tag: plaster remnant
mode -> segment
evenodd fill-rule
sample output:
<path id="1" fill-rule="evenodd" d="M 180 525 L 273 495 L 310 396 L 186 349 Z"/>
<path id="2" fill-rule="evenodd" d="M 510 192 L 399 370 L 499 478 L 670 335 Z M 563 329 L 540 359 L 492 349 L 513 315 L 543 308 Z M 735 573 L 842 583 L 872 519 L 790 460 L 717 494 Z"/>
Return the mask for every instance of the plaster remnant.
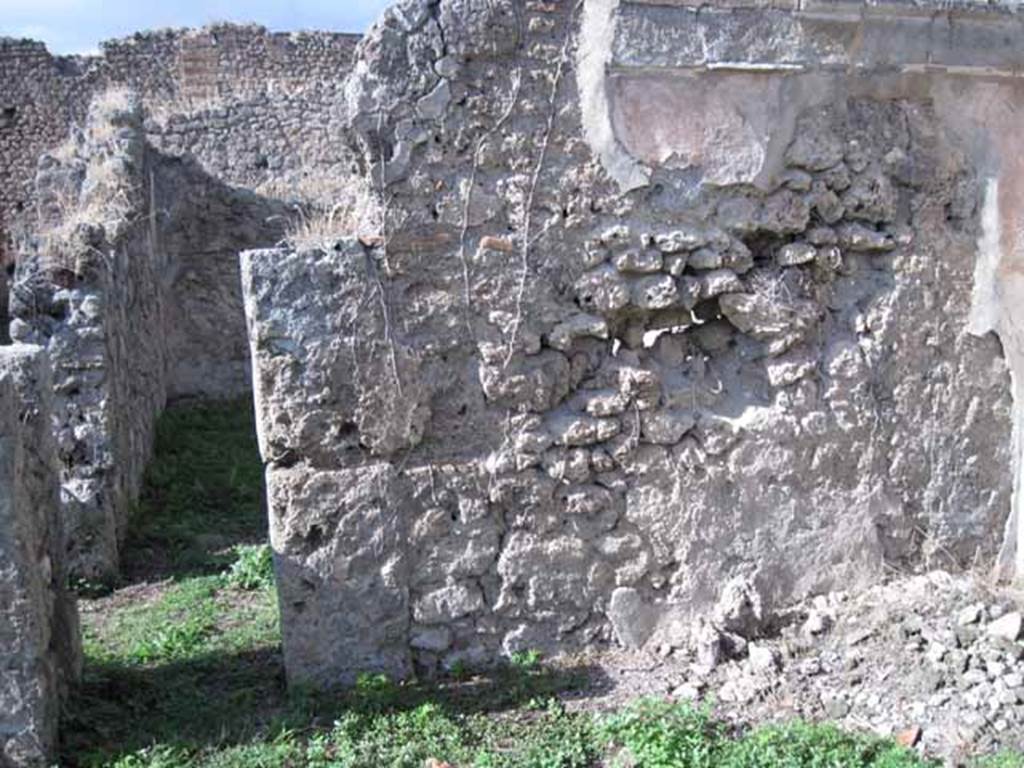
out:
<path id="1" fill-rule="evenodd" d="M 645 186 L 650 182 L 651 171 L 626 151 L 621 145 L 612 126 L 611 112 L 608 107 L 609 99 L 609 84 L 606 73 L 612 58 L 612 48 L 615 31 L 615 19 L 621 0 L 586 0 L 583 7 L 580 43 L 577 53 L 579 74 L 577 78 L 583 129 L 588 141 L 600 158 L 606 170 L 625 193 Z"/>

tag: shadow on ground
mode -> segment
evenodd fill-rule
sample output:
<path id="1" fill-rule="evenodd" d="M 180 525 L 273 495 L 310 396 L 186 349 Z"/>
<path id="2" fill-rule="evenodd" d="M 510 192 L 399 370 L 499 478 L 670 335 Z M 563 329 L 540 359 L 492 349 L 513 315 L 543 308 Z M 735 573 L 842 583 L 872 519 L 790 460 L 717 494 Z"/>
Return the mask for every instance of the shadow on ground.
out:
<path id="1" fill-rule="evenodd" d="M 136 666 L 114 663 L 91 665 L 64 721 L 63 765 L 70 767 L 112 763 L 147 746 L 158 744 L 199 751 L 274 739 L 279 734 L 325 729 L 347 712 L 378 715 L 407 712 L 429 702 L 453 717 L 479 714 L 496 715 L 523 709 L 534 702 L 589 686 L 603 674 L 595 668 L 530 669 L 502 666 L 457 680 L 396 685 L 383 682 L 348 693 L 287 692 L 280 653 L 276 648 L 230 654 L 213 654 L 187 661 L 151 666 Z"/>
<path id="2" fill-rule="evenodd" d="M 266 543 L 268 535 L 262 463 L 258 452 L 252 401 L 247 399 L 217 403 L 178 402 L 167 409 L 157 425 L 154 456 L 146 472 L 142 493 L 122 549 L 122 586 L 219 572 L 231 564 L 234 545 Z"/>

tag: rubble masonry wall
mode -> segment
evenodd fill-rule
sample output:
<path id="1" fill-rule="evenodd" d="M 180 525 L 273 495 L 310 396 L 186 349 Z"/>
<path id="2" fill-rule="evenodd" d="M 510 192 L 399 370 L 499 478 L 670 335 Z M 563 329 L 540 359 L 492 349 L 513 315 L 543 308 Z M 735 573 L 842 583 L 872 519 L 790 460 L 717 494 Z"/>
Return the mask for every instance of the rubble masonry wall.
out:
<path id="1" fill-rule="evenodd" d="M 142 100 L 146 141 L 165 156 L 183 158 L 223 184 L 239 186 L 267 197 L 302 203 L 332 194 L 331 185 L 350 172 L 350 161 L 335 133 L 337 92 L 349 67 L 357 36 L 327 32 L 278 34 L 260 27 L 223 24 L 196 30 L 164 30 L 103 43 L 99 56 L 52 56 L 40 42 L 0 39 L 0 174 L 6 180 L 0 193 L 0 261 L 9 266 L 19 245 L 39 224 L 33 201 L 38 158 L 85 129 L 90 102 L 111 89 L 128 88 Z M 180 362 L 168 379 L 169 396 L 235 397 L 249 390 L 249 374 L 237 274 L 236 250 L 225 249 L 225 240 L 245 240 L 246 235 L 231 237 L 231 226 L 251 229 L 252 223 L 226 220 L 221 229 L 229 234 L 204 243 L 193 237 L 189 250 L 176 254 L 174 275 L 177 315 L 187 327 L 173 329 L 182 342 Z"/>
<path id="2" fill-rule="evenodd" d="M 77 678 L 81 661 L 76 606 L 67 589 L 63 555 L 57 467 L 49 416 L 51 385 L 46 354 L 41 348 L 20 345 L 0 347 L 0 564 L 0 668 L 4 669 L 0 691 L 0 764 L 6 768 L 50 765 L 55 750 L 60 703 L 69 683 Z"/>
<path id="3" fill-rule="evenodd" d="M 886 568 L 960 567 L 1015 558 L 1014 489 L 1019 454 L 1011 370 L 1017 356 L 1003 274 L 1011 271 L 1016 246 L 985 222 L 986 189 L 997 179 L 1000 220 L 1015 213 L 1016 135 L 1009 128 L 1019 111 L 1020 24 L 1013 10 L 964 3 L 934 13 L 902 3 L 709 4 L 625 2 L 409 2 L 398 3 L 364 39 L 345 87 L 347 135 L 387 212 L 378 236 L 343 239 L 333 248 L 252 251 L 242 261 L 261 445 L 266 463 L 288 677 L 324 685 L 350 682 L 359 671 L 422 672 L 529 648 L 557 650 L 612 642 L 685 646 L 692 626 L 736 579 L 754 585 L 767 604 L 875 581 Z M 978 296 L 985 283 L 1003 302 Z"/>
<path id="4" fill-rule="evenodd" d="M 61 462 L 67 557 L 74 576 L 99 580 L 117 573 L 119 546 L 151 452 L 156 420 L 169 396 L 184 392 L 217 396 L 249 390 L 249 369 L 240 299 L 237 274 L 224 269 L 241 249 L 280 240 L 286 207 L 210 177 L 196 162 L 158 153 L 146 140 L 141 102 L 128 92 L 112 92 L 94 102 L 82 133 L 40 161 L 36 196 L 41 226 L 21 258 L 11 295 L 12 338 L 46 347 L 54 368 L 54 407 L 57 447 Z"/>

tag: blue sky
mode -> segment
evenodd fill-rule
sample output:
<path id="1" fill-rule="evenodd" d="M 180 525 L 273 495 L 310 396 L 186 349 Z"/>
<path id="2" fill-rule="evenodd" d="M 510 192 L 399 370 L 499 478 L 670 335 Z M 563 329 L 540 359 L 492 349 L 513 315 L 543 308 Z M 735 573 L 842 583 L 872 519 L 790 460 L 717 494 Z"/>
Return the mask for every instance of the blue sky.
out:
<path id="1" fill-rule="evenodd" d="M 96 51 L 101 40 L 128 35 L 139 30 L 165 27 L 198 26 L 214 21 L 256 22 L 276 31 L 316 29 L 363 32 L 391 0 L 0 0 L 0 36 L 26 37 L 43 40 L 53 53 L 84 53 Z"/>

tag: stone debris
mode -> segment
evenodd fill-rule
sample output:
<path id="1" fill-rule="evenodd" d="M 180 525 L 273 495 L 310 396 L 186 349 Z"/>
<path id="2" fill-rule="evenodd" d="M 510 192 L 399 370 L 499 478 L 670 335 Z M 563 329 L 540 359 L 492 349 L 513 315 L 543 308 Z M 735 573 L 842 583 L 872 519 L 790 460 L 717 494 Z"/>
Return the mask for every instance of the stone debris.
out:
<path id="1" fill-rule="evenodd" d="M 613 591 L 610 599 L 608 613 L 616 638 L 624 647 L 638 649 L 645 645 L 654 630 L 657 616 L 650 606 L 645 603 L 642 595 L 635 589 L 622 587 Z"/>
<path id="2" fill-rule="evenodd" d="M 667 679 L 670 695 L 683 701 L 710 697 L 721 717 L 747 724 L 794 718 L 828 719 L 855 730 L 867 729 L 956 764 L 971 756 L 1006 749 L 1024 750 L 1024 639 L 1020 635 L 1022 595 L 994 596 L 970 577 L 936 571 L 902 578 L 858 592 L 831 592 L 760 617 L 756 641 L 731 646 L 723 626 L 698 618 L 690 633 L 678 633 L 658 679 Z M 726 590 L 726 605 L 747 606 L 737 595 L 750 594 L 738 584 Z M 731 624 L 752 630 L 755 624 Z"/>
<path id="3" fill-rule="evenodd" d="M 766 618 L 762 597 L 754 581 L 746 577 L 739 576 L 725 584 L 713 613 L 713 622 L 724 631 L 734 633 L 744 638 L 752 639 L 759 635 Z"/>

